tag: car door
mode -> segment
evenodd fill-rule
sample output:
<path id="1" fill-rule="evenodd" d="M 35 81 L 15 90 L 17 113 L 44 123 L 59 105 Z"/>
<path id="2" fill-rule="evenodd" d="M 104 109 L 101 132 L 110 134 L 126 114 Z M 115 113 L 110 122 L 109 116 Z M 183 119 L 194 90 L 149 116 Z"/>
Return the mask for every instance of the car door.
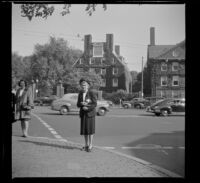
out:
<path id="1" fill-rule="evenodd" d="M 177 106 L 178 102 L 177 104 L 178 101 L 176 99 L 170 102 L 170 107 L 172 108 L 172 112 L 178 112 L 179 108 L 178 110 L 178 104 Z"/>
<path id="2" fill-rule="evenodd" d="M 78 94 L 74 94 L 70 96 L 71 112 L 72 111 L 79 111 L 79 108 L 77 106 Z"/>

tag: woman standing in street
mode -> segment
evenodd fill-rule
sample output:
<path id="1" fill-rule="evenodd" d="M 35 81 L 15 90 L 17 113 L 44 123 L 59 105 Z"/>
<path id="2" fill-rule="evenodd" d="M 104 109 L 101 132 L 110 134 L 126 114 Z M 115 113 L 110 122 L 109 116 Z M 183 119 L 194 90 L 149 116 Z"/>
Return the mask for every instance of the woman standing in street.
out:
<path id="1" fill-rule="evenodd" d="M 16 119 L 21 121 L 21 126 L 23 135 L 21 136 L 26 137 L 28 136 L 28 130 L 29 122 L 31 118 L 30 114 L 32 109 L 34 105 L 33 104 L 32 92 L 31 89 L 28 89 L 27 84 L 27 82 L 23 80 L 20 80 L 18 84 L 19 86 L 19 88 L 16 93 Z"/>
<path id="2" fill-rule="evenodd" d="M 83 150 L 90 152 L 92 151 L 92 146 L 93 136 L 95 132 L 95 118 L 96 114 L 97 98 L 96 93 L 95 95 L 94 91 L 89 90 L 90 84 L 88 80 L 81 78 L 83 79 L 80 79 L 79 83 L 81 87 L 81 91 L 79 93 L 78 98 L 77 105 L 80 109 L 80 111 L 79 115 L 81 120 L 80 129 L 80 134 L 83 135 L 84 135 L 85 143 L 85 147 L 83 147 Z"/>

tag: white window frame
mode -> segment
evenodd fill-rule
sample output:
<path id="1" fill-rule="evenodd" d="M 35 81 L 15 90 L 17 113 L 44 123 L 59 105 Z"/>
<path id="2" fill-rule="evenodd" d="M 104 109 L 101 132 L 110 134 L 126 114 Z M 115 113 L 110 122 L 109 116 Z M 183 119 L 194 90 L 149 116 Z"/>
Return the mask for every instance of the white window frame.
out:
<path id="1" fill-rule="evenodd" d="M 89 64 L 91 65 L 95 64 L 95 59 L 91 58 L 89 58 Z"/>
<path id="2" fill-rule="evenodd" d="M 118 68 L 113 67 L 112 72 L 113 70 L 112 74 L 114 75 L 117 75 L 118 73 Z"/>
<path id="3" fill-rule="evenodd" d="M 104 75 L 106 74 L 106 69 L 101 68 L 101 74 Z"/>
<path id="4" fill-rule="evenodd" d="M 103 57 L 104 52 L 103 49 L 103 44 L 99 43 L 95 43 L 97 44 L 93 44 L 93 57 Z M 97 54 L 99 55 L 95 54 L 95 48 L 96 48 L 99 47 L 100 48 L 101 46 L 101 54 Z"/>
<path id="5" fill-rule="evenodd" d="M 179 86 L 179 76 L 173 76 L 172 79 L 172 86 Z M 174 84 L 175 81 L 178 81 L 178 84 Z M 175 79 L 176 78 L 178 79 Z"/>
<path id="6" fill-rule="evenodd" d="M 113 87 L 118 87 L 118 82 L 118 78 L 114 78 L 113 77 L 112 82 Z M 117 82 L 115 82 L 116 80 Z"/>
<path id="7" fill-rule="evenodd" d="M 106 79 L 104 78 L 103 80 L 102 78 L 101 87 L 105 87 L 106 85 Z"/>
<path id="8" fill-rule="evenodd" d="M 178 71 L 179 63 L 177 62 L 173 62 L 172 65 L 172 71 Z M 173 68 L 176 66 L 177 66 L 177 69 Z"/>
<path id="9" fill-rule="evenodd" d="M 168 81 L 167 76 L 161 76 L 160 80 L 161 82 L 161 86 L 167 86 L 167 79 Z M 163 84 L 164 81 L 166 81 L 166 84 Z"/>
<path id="10" fill-rule="evenodd" d="M 166 63 L 162 63 L 161 66 L 161 71 L 167 71 L 167 65 Z M 163 69 L 163 65 L 164 67 L 165 65 L 166 69 Z"/>

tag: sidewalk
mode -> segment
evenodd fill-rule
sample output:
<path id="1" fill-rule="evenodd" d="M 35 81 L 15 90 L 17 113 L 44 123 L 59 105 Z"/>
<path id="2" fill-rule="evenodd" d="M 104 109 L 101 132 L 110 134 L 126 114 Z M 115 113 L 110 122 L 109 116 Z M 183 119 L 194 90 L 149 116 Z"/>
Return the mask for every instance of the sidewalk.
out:
<path id="1" fill-rule="evenodd" d="M 98 147 L 94 147 L 92 152 L 86 152 L 81 150 L 82 145 L 77 143 L 60 141 L 55 139 L 32 137 L 25 138 L 18 136 L 12 136 L 12 178 L 23 177 L 177 177 L 177 175 L 167 171 L 161 168 L 139 160 L 139 159 L 121 155 L 121 154 L 116 152 Z"/>

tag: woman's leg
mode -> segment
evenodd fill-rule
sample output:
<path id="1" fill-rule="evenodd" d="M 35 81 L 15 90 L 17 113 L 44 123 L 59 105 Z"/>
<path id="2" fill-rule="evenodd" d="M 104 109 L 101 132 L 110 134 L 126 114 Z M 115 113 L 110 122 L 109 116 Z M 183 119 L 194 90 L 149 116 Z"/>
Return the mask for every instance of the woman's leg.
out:
<path id="1" fill-rule="evenodd" d="M 25 120 L 21 120 L 21 124 L 23 136 L 28 136 L 28 132 L 29 122 Z"/>
<path id="2" fill-rule="evenodd" d="M 88 146 L 89 146 L 89 136 L 88 135 L 84 135 L 85 141 L 85 147 Z"/>
<path id="3" fill-rule="evenodd" d="M 89 148 L 91 149 L 93 145 L 92 146 L 93 139 L 93 135 L 89 135 Z"/>

